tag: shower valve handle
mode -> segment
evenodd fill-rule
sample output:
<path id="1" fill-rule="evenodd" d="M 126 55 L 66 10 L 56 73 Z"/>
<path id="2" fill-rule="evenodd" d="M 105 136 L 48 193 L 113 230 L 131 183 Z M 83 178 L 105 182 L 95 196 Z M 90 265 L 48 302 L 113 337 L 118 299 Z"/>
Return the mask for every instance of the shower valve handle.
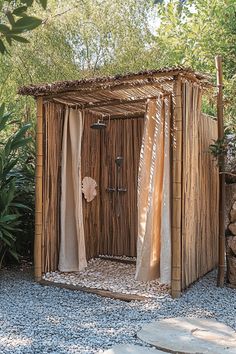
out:
<path id="1" fill-rule="evenodd" d="M 127 188 L 117 188 L 117 192 L 127 192 Z"/>
<path id="2" fill-rule="evenodd" d="M 116 192 L 116 188 L 112 187 L 108 187 L 107 190 L 109 192 Z"/>
<path id="3" fill-rule="evenodd" d="M 125 188 L 120 188 L 116 187 L 118 188 L 112 187 L 108 187 L 107 190 L 109 192 L 116 192 L 120 193 L 123 192 L 127 192 L 127 189 Z"/>

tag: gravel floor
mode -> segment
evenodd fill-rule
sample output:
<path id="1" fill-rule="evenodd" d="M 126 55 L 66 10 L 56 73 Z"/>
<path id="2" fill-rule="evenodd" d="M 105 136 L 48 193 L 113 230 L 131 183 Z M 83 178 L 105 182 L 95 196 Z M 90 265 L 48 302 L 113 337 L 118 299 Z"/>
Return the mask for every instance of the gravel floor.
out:
<path id="1" fill-rule="evenodd" d="M 33 282 L 30 272 L 23 272 L 11 270 L 5 270 L 0 273 L 0 353 L 7 354 L 45 353 L 66 354 L 74 353 L 89 354 L 97 353 L 102 349 L 108 348 L 118 343 L 131 343 L 142 344 L 136 337 L 136 333 L 144 323 L 163 318 L 178 316 L 215 318 L 236 329 L 236 290 L 225 288 L 221 289 L 215 287 L 215 272 L 210 273 L 188 290 L 180 300 L 172 300 L 168 294 L 161 295 L 160 297 L 143 302 L 133 302 L 129 303 L 103 298 L 90 294 L 50 287 L 43 287 Z"/>
<path id="2" fill-rule="evenodd" d="M 136 265 L 134 264 L 121 263 L 97 258 L 98 259 L 93 259 L 88 262 L 88 266 L 83 270 L 79 272 L 64 273 L 59 271 L 46 273 L 44 276 L 45 280 L 61 283 L 76 285 L 92 288 L 107 290 L 119 293 L 140 295 L 146 297 L 155 298 L 159 295 L 169 293 L 169 285 L 160 284 L 158 280 L 155 280 L 147 282 L 143 282 L 135 280 Z M 124 257 L 120 257 L 121 260 Z"/>

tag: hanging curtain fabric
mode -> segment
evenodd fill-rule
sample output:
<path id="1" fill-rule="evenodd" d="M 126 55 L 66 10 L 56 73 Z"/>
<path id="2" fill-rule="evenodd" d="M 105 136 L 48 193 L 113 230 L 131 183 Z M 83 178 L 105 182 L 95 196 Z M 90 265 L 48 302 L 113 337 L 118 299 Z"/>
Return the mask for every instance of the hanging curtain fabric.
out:
<path id="1" fill-rule="evenodd" d="M 170 175 L 169 166 L 169 117 L 170 113 L 169 104 L 169 99 L 165 99 L 161 98 L 148 100 L 145 118 L 145 123 L 143 139 L 141 150 L 140 159 L 138 185 L 138 230 L 137 253 L 136 280 L 149 281 L 160 277 L 160 270 L 164 270 L 163 277 L 165 282 L 170 282 L 171 257 L 170 226 L 169 179 Z M 163 243 L 163 247 L 161 252 L 161 243 Z"/>
<path id="2" fill-rule="evenodd" d="M 83 130 L 83 113 L 78 110 L 68 108 L 66 111 L 64 125 L 62 149 L 61 185 L 61 234 L 59 260 L 59 270 L 67 272 L 72 271 L 79 271 L 87 266 L 86 257 L 84 231 L 82 205 L 82 192 L 81 169 L 81 146 Z"/>
<path id="3" fill-rule="evenodd" d="M 170 191 L 170 139 L 171 135 L 170 126 L 170 113 L 171 115 L 170 106 L 171 104 L 170 97 L 165 98 L 165 109 L 164 142 L 164 168 L 163 185 L 162 206 L 161 229 L 161 239 L 160 262 L 160 283 L 171 284 L 171 213 L 170 202 L 171 198 Z"/>

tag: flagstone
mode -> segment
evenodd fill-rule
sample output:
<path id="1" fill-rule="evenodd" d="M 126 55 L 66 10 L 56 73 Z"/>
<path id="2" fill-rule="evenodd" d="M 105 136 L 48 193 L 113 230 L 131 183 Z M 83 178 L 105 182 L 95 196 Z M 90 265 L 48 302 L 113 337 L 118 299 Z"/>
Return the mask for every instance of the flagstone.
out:
<path id="1" fill-rule="evenodd" d="M 170 319 L 165 319 L 144 325 L 142 329 L 137 334 L 139 338 L 149 344 L 158 348 L 158 349 L 173 353 L 205 354 L 236 354 L 236 332 L 230 327 L 213 319 L 189 318 L 168 318 Z"/>

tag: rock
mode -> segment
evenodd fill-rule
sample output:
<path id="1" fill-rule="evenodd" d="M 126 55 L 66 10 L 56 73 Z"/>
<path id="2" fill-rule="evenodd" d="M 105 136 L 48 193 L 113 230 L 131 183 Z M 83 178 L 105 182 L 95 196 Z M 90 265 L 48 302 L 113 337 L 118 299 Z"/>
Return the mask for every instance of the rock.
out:
<path id="1" fill-rule="evenodd" d="M 229 229 L 233 235 L 236 235 L 236 222 L 229 224 L 228 229 L 229 227 Z"/>
<path id="2" fill-rule="evenodd" d="M 231 209 L 230 214 L 230 219 L 231 223 L 236 222 L 236 209 Z"/>
<path id="3" fill-rule="evenodd" d="M 236 200 L 233 204 L 232 209 L 235 210 L 236 210 Z"/>
<path id="4" fill-rule="evenodd" d="M 122 344 L 120 345 L 114 346 L 114 347 L 110 349 L 102 353 L 104 354 L 165 354 L 164 352 L 159 350 L 141 346 L 137 345 Z"/>
<path id="5" fill-rule="evenodd" d="M 236 284 L 236 236 L 228 236 L 226 239 L 226 249 L 227 269 L 227 280 L 230 284 L 235 286 Z"/>
<path id="6" fill-rule="evenodd" d="M 145 325 L 139 333 L 138 331 L 138 337 L 145 342 L 157 347 L 159 349 L 168 352 L 196 354 L 196 353 L 207 354 L 211 353 L 218 354 L 222 354 L 226 353 L 231 354 L 236 354 L 236 332 L 231 328 L 213 319 L 190 318 L 178 317 L 176 318 L 168 318 Z"/>
<path id="7" fill-rule="evenodd" d="M 236 256 L 236 236 L 228 236 L 226 239 L 226 246 L 227 254 L 231 254 L 235 256 Z"/>
<path id="8" fill-rule="evenodd" d="M 230 222 L 229 218 L 230 216 L 230 210 L 232 209 L 232 205 L 236 200 L 236 183 L 232 184 L 227 184 L 225 188 L 226 195 L 225 202 L 225 226 L 227 227 Z"/>
<path id="9" fill-rule="evenodd" d="M 228 256 L 227 259 L 227 279 L 230 284 L 236 286 L 236 257 L 230 256 Z"/>

